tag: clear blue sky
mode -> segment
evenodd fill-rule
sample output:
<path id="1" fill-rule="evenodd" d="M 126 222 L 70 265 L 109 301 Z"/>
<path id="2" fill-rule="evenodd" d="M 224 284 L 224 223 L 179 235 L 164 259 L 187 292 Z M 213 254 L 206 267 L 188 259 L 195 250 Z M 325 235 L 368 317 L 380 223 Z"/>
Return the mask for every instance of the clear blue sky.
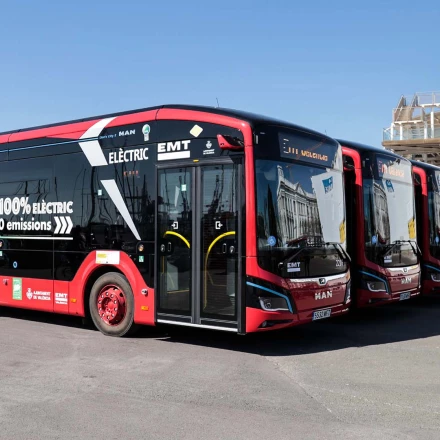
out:
<path id="1" fill-rule="evenodd" d="M 0 0 L 1 21 L 0 32 L 0 131 L 168 103 L 215 105 L 217 96 L 221 106 L 256 112 L 291 121 L 337 137 L 378 145 L 382 138 L 382 128 L 390 124 L 392 110 L 401 95 L 422 91 L 440 90 L 440 57 L 438 47 L 440 8 L 439 0 L 409 1 L 313 1 L 297 2 L 293 0 L 151 1 L 115 1 L 87 0 L 64 1 L 42 0 L 36 1 Z"/>

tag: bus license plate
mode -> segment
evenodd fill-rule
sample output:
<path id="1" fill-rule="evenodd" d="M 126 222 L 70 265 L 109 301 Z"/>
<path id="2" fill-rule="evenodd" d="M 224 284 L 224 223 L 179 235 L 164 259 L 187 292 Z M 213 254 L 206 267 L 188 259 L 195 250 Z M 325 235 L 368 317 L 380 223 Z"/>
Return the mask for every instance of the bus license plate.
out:
<path id="1" fill-rule="evenodd" d="M 411 296 L 410 292 L 405 292 L 400 294 L 400 301 L 410 299 Z"/>
<path id="2" fill-rule="evenodd" d="M 317 320 L 326 318 L 330 317 L 331 313 L 331 309 L 324 309 L 326 310 L 321 310 L 313 312 L 312 320 Z"/>

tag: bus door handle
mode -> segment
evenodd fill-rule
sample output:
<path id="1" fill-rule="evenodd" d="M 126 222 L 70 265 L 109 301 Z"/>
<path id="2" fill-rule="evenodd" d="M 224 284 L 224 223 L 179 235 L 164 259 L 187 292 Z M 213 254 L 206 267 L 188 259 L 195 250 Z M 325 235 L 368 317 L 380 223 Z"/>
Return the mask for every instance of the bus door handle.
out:
<path id="1" fill-rule="evenodd" d="M 169 241 L 167 246 L 168 248 L 168 252 L 171 253 L 172 249 L 172 243 L 170 242 Z"/>
<path id="2" fill-rule="evenodd" d="M 222 253 L 225 254 L 227 253 L 227 245 L 228 244 L 224 243 L 222 245 Z"/>

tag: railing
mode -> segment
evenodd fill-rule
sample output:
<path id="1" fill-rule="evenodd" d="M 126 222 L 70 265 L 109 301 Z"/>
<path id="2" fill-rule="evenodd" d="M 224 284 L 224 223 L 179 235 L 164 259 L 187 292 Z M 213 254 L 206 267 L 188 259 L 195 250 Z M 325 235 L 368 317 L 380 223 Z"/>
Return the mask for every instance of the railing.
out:
<path id="1" fill-rule="evenodd" d="M 383 129 L 383 140 L 388 141 L 434 139 L 440 138 L 440 92 L 431 92 L 427 93 L 416 93 L 411 97 L 401 96 L 397 107 L 393 109 L 392 120 L 391 127 Z"/>
<path id="2" fill-rule="evenodd" d="M 425 120 L 425 118 L 430 112 L 426 113 L 424 109 L 429 108 L 436 113 L 440 108 L 440 92 L 432 92 L 428 93 L 416 93 L 411 99 L 402 95 L 397 106 L 397 107 L 393 109 L 393 122 L 404 122 Z M 410 102 L 410 104 L 406 103 Z"/>
<path id="3" fill-rule="evenodd" d="M 418 106 L 440 106 L 440 92 L 432 92 L 428 93 L 415 93 L 418 98 Z"/>
<path id="4" fill-rule="evenodd" d="M 393 127 L 383 128 L 383 140 L 385 141 L 416 140 L 438 138 L 440 138 L 440 124 L 435 124 L 433 129 L 431 125 L 420 123 L 409 126 L 410 125 L 402 125 L 397 124 Z"/>

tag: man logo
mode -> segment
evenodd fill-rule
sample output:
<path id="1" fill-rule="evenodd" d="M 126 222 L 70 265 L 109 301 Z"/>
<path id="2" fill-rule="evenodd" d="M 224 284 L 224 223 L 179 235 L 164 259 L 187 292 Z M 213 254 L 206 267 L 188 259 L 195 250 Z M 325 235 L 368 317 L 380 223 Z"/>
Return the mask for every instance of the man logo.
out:
<path id="1" fill-rule="evenodd" d="M 319 278 L 319 285 L 323 285 L 322 286 L 326 284 L 326 279 L 324 278 Z"/>
<path id="2" fill-rule="evenodd" d="M 412 280 L 412 277 L 405 277 L 401 279 L 401 283 L 404 284 L 410 284 Z"/>
<path id="3" fill-rule="evenodd" d="M 315 300 L 319 300 L 323 299 L 332 298 L 332 292 L 330 291 L 325 291 L 323 292 L 315 293 Z"/>
<path id="4" fill-rule="evenodd" d="M 120 137 L 126 136 L 135 135 L 135 129 L 131 129 L 133 130 L 120 131 L 119 134 Z"/>
<path id="5" fill-rule="evenodd" d="M 404 273 L 407 273 L 408 272 L 408 268 L 406 267 L 404 267 L 403 270 Z"/>

